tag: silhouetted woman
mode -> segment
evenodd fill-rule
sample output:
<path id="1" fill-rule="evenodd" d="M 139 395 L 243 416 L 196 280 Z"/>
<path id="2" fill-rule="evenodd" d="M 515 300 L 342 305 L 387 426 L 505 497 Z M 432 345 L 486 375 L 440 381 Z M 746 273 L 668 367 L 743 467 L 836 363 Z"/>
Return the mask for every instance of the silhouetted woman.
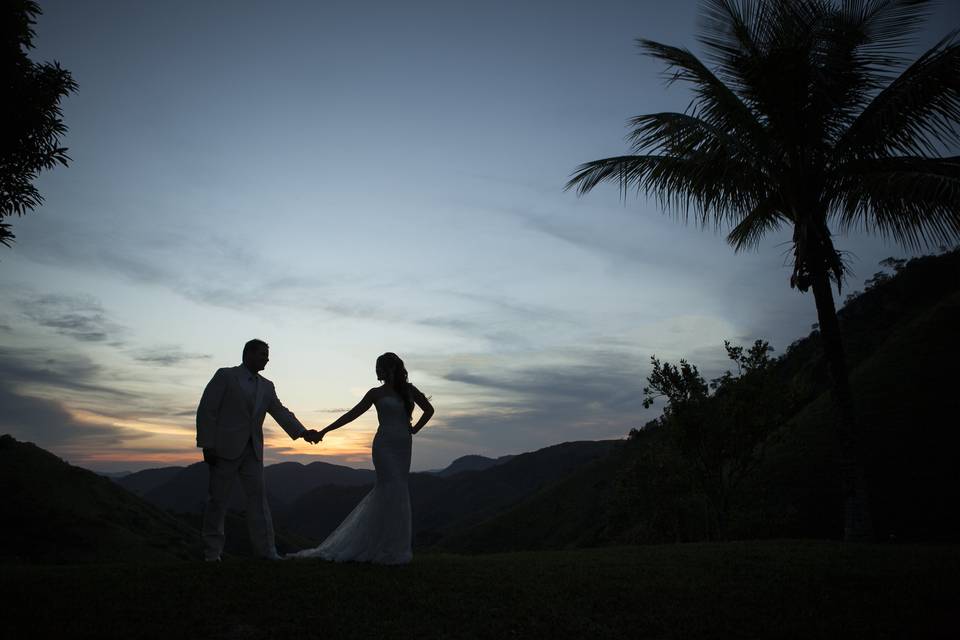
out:
<path id="1" fill-rule="evenodd" d="M 411 561 L 411 513 L 408 480 L 411 457 L 412 435 L 420 431 L 433 415 L 434 409 L 426 397 L 410 382 L 403 361 L 395 354 L 387 352 L 376 360 L 376 376 L 384 384 L 369 390 L 357 405 L 320 432 L 320 438 L 358 418 L 372 406 L 376 407 L 379 425 L 372 447 L 372 456 L 376 472 L 376 484 L 367 495 L 319 547 L 302 551 L 287 557 L 319 557 L 334 561 L 357 561 L 384 564 L 402 564 Z M 414 405 L 421 407 L 422 414 L 415 425 L 411 425 Z"/>

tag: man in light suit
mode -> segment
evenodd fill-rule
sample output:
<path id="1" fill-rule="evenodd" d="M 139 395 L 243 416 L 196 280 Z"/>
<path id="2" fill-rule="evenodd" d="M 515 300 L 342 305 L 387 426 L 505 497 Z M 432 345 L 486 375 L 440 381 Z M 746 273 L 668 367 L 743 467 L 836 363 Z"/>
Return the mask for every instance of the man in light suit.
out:
<path id="1" fill-rule="evenodd" d="M 269 361 L 269 346 L 262 340 L 255 339 L 245 343 L 241 366 L 218 369 L 205 388 L 197 410 L 197 446 L 203 449 L 203 457 L 209 468 L 209 486 L 202 526 L 205 561 L 219 561 L 224 545 L 224 522 L 229 494 L 238 476 L 246 496 L 247 506 L 246 515 L 253 551 L 259 558 L 278 559 L 272 520 L 265 491 L 263 461 L 263 423 L 266 413 L 270 414 L 292 439 L 302 438 L 314 444 L 319 440 L 318 432 L 304 427 L 292 412 L 282 405 L 277 397 L 273 383 L 259 375 Z"/>

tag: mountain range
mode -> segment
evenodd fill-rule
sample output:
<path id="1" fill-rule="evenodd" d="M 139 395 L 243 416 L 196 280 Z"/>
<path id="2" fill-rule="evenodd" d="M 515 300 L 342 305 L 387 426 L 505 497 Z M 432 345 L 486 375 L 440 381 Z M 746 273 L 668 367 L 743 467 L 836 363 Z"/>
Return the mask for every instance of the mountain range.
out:
<path id="1" fill-rule="evenodd" d="M 4 521 L 15 525 L 0 528 L 0 563 L 70 563 L 185 560 L 200 558 L 199 526 L 208 475 L 203 462 L 185 467 L 167 467 L 108 477 L 74 466 L 36 446 L 5 435 L 0 438 L 0 490 L 5 494 Z M 418 546 L 431 544 L 513 506 L 530 495 L 555 483 L 582 465 L 603 458 L 619 445 L 618 441 L 564 443 L 533 452 L 493 459 L 480 456 L 464 456 L 442 470 L 410 474 L 414 532 Z M 286 553 L 318 544 L 346 515 L 372 487 L 375 472 L 319 462 L 306 465 L 290 462 L 267 466 L 265 471 L 275 523 L 278 551 Z M 250 555 L 243 513 L 242 492 L 238 486 L 225 525 L 228 555 Z"/>
<path id="2" fill-rule="evenodd" d="M 471 526 L 518 502 L 532 493 L 553 483 L 589 461 L 607 456 L 617 441 L 585 441 L 560 444 L 533 452 L 496 458 L 473 455 L 457 458 L 445 469 L 410 474 L 410 484 L 415 540 L 422 545 L 437 541 L 449 532 Z M 277 526 L 313 540 L 322 540 L 372 488 L 375 472 L 320 462 L 305 465 L 295 462 L 267 465 L 264 471 L 269 501 Z M 184 515 L 201 513 L 206 493 L 207 469 L 202 462 L 190 466 L 151 469 L 115 478 L 116 483 L 160 508 Z M 244 510 L 242 489 L 235 485 L 229 508 L 238 513 Z"/>
<path id="3" fill-rule="evenodd" d="M 462 553 L 703 540 L 708 534 L 704 524 L 704 502 L 674 444 L 674 434 L 657 419 L 617 441 L 563 443 L 532 452 L 497 459 L 465 455 L 441 470 L 410 474 L 415 545 Z M 847 302 L 839 313 L 859 418 L 864 426 L 867 469 L 875 528 L 885 540 L 949 542 L 960 540 L 960 466 L 954 462 L 960 443 L 957 364 L 960 360 L 960 251 L 915 259 Z M 0 529 L 0 562 L 91 562 L 198 558 L 199 518 L 207 485 L 204 465 L 155 469 L 108 478 L 70 465 L 36 446 L 3 435 L 0 439 L 0 490 L 6 498 L 0 512 L 8 525 Z M 768 435 L 760 465 L 730 496 L 730 538 L 839 538 L 842 530 L 839 472 L 827 373 L 817 330 L 790 345 L 772 370 L 789 386 L 797 408 Z M 281 552 L 315 545 L 330 532 L 370 489 L 374 472 L 318 462 L 272 464 L 265 471 Z M 247 554 L 240 490 L 227 520 L 228 554 Z"/>

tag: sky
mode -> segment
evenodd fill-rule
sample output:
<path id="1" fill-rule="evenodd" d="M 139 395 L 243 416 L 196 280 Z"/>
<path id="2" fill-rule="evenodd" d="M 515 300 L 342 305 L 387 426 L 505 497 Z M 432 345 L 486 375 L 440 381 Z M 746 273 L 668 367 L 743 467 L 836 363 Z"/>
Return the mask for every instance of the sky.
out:
<path id="1" fill-rule="evenodd" d="M 217 368 L 239 364 L 243 342 L 256 336 L 271 344 L 271 360 L 263 374 L 275 383 L 279 397 L 308 427 L 322 428 L 355 404 L 376 381 L 373 362 L 381 352 L 395 351 L 436 409 L 435 418 L 414 440 L 412 470 L 441 468 L 460 455 L 512 455 L 566 441 L 620 438 L 660 413 L 641 406 L 650 357 L 691 360 L 709 377 L 725 370 L 723 342 L 766 339 L 780 354 L 817 321 L 812 296 L 789 289 L 788 232 L 773 233 L 756 252 L 735 254 L 719 232 L 684 226 L 649 200 L 621 197 L 613 185 L 580 197 L 562 188 L 579 163 L 627 152 L 627 119 L 642 113 L 684 110 L 690 98 L 684 86 L 666 86 L 660 64 L 641 55 L 633 42 L 640 37 L 699 50 L 697 2 L 549 1 L 154 2 L 42 0 L 31 59 L 58 62 L 71 72 L 80 89 L 62 102 L 71 166 L 43 173 L 36 183 L 46 201 L 39 210 L 13 221 L 17 241 L 12 250 L 0 249 L 0 432 L 38 444 L 78 466 L 111 472 L 196 463 L 195 410 L 203 388 Z M 315 446 L 289 438 L 268 416 L 266 463 L 316 460 L 367 468 L 377 418 L 372 410 Z M 912 255 L 882 240 L 851 232 L 836 239 L 855 273 L 846 286 L 860 289 L 884 257 Z M 942 3 L 917 38 L 927 48 L 960 23 L 960 6 Z"/>

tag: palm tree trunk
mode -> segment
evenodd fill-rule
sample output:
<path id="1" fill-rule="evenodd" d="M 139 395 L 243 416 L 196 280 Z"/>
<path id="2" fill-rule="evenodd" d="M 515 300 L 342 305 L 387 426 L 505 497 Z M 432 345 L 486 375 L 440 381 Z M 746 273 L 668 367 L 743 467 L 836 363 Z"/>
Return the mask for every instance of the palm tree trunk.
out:
<path id="1" fill-rule="evenodd" d="M 844 541 L 862 541 L 872 539 L 873 535 L 867 488 L 863 439 L 856 416 L 834 300 L 827 270 L 823 269 L 811 274 L 811 282 L 817 310 L 821 338 L 832 382 L 831 394 L 834 407 L 844 509 Z"/>

